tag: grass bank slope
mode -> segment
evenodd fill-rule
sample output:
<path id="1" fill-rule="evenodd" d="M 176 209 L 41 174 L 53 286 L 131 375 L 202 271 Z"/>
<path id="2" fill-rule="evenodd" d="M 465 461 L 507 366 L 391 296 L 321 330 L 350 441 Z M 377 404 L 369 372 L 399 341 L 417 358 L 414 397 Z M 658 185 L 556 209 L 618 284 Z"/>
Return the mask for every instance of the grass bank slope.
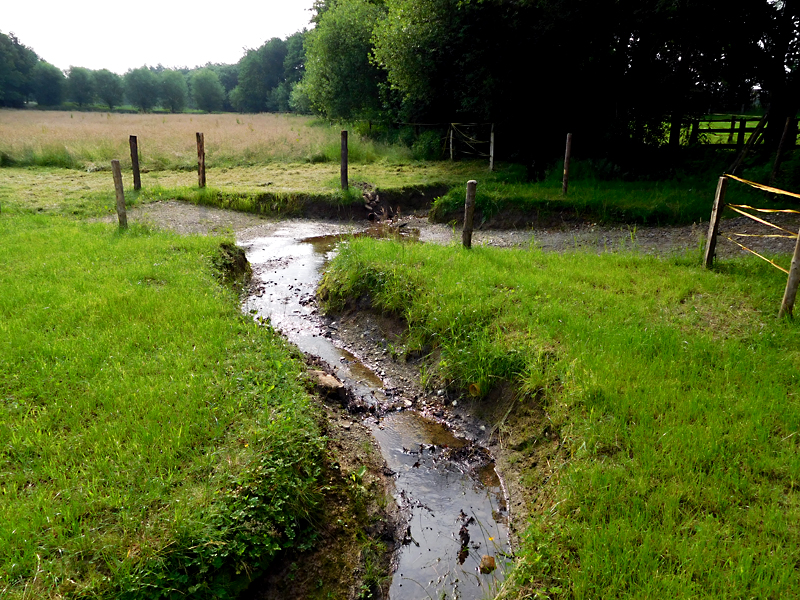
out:
<path id="1" fill-rule="evenodd" d="M 307 397 L 299 382 L 301 368 L 281 339 L 239 314 L 236 293 L 220 285 L 214 271 L 221 239 L 176 236 L 135 227 L 124 233 L 102 224 L 87 225 L 56 217 L 4 215 L 0 219 L 0 530 L 0 594 L 3 598 L 110 597 L 118 598 L 230 597 L 282 549 L 303 547 L 313 541 L 307 522 L 319 499 L 322 444 Z"/>
<path id="2" fill-rule="evenodd" d="M 748 260 L 721 263 L 714 272 L 699 268 L 694 260 L 621 255 L 545 254 L 538 251 L 423 246 L 355 239 L 344 246 L 326 274 L 321 293 L 331 307 L 367 295 L 378 309 L 403 315 L 409 327 L 406 349 L 431 352 L 424 378 L 489 402 L 502 402 L 507 420 L 496 423 L 500 444 L 521 440 L 511 448 L 523 485 L 530 487 L 530 520 L 514 570 L 501 596 L 505 598 L 774 598 L 794 596 L 800 584 L 800 492 L 800 384 L 800 328 L 775 316 L 786 279 L 765 263 Z M 513 417 L 525 410 L 539 411 L 541 419 L 535 428 Z M 514 390 L 513 398 L 499 398 L 492 392 L 505 382 Z M 536 463 L 544 445 L 556 448 L 547 465 Z"/>

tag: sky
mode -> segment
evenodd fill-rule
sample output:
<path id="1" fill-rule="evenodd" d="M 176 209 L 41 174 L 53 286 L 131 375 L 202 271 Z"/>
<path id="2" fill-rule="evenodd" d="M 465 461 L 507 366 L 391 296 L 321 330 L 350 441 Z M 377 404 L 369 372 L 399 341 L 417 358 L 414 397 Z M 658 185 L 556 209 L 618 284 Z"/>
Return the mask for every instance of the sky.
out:
<path id="1" fill-rule="evenodd" d="M 35 2 L 19 1 L 4 1 L 0 16 L 0 33 L 14 33 L 21 43 L 31 48 L 43 59 L 64 70 L 72 66 L 94 69 L 106 68 L 120 74 L 140 66 L 192 67 L 209 63 L 237 63 L 247 48 L 256 48 L 272 37 L 284 38 L 299 30 L 310 27 L 312 0 L 196 0 L 192 1 L 180 0 L 39 0 Z"/>

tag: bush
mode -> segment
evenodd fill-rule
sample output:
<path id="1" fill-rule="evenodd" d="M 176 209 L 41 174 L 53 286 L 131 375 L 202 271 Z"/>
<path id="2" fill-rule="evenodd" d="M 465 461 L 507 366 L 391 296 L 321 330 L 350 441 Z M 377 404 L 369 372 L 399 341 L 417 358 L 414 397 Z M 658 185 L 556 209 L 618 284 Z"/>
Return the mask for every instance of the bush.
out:
<path id="1" fill-rule="evenodd" d="M 438 131 L 425 131 L 413 142 L 412 149 L 413 158 L 417 160 L 437 160 L 442 158 L 443 154 L 442 133 Z"/>

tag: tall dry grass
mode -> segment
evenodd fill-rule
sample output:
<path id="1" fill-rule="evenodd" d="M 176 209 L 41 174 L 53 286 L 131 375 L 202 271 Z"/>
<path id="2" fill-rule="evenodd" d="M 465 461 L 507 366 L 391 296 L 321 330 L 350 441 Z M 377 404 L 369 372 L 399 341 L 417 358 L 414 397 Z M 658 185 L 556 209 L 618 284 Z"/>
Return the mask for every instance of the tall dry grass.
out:
<path id="1" fill-rule="evenodd" d="M 0 166 L 29 165 L 79 168 L 106 167 L 112 158 L 130 166 L 129 135 L 138 136 L 142 167 L 150 170 L 196 168 L 196 131 L 205 133 L 207 165 L 230 166 L 266 163 L 276 161 L 324 161 L 329 149 L 337 143 L 338 131 L 326 126 L 309 127 L 310 118 L 295 115 L 177 114 L 173 115 L 96 113 L 48 111 L 0 110 Z"/>

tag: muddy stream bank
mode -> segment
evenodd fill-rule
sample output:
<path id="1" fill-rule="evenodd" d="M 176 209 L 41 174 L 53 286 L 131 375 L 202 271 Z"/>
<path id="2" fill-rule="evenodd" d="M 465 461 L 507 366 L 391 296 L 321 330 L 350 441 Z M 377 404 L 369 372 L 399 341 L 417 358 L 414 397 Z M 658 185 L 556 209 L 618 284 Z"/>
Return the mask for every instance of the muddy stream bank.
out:
<path id="1" fill-rule="evenodd" d="M 284 223 L 267 235 L 242 240 L 254 276 L 243 309 L 258 319 L 266 319 L 304 353 L 320 365 L 320 371 L 331 374 L 347 388 L 346 401 L 354 422 L 343 427 L 360 423 L 370 429 L 385 462 L 383 473 L 391 482 L 400 517 L 394 532 L 395 552 L 389 596 L 393 600 L 424 598 L 460 598 L 466 600 L 486 597 L 498 589 L 510 558 L 507 498 L 490 453 L 478 443 L 468 427 L 479 428 L 475 423 L 468 424 L 444 410 L 444 392 L 429 394 L 396 369 L 388 369 L 389 357 L 380 325 L 361 323 L 355 338 L 363 342 L 354 347 L 343 341 L 356 325 L 346 325 L 320 315 L 313 296 L 324 266 L 331 257 L 337 244 L 347 235 L 377 235 L 377 229 L 306 221 Z"/>

